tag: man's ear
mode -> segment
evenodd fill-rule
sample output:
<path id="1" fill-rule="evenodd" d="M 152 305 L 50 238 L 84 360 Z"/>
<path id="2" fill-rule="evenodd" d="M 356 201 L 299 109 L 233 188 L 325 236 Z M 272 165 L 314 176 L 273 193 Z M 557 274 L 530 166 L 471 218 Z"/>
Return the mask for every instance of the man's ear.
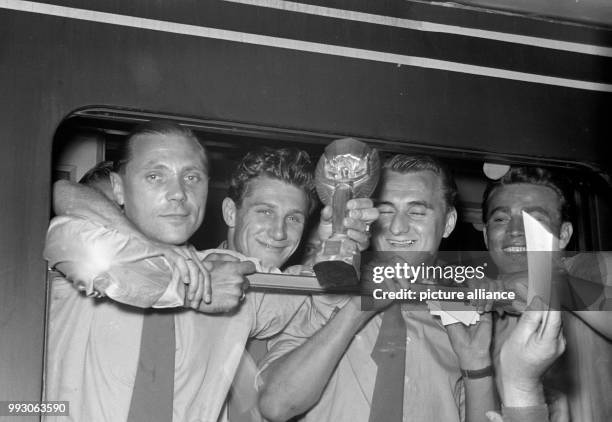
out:
<path id="1" fill-rule="evenodd" d="M 448 211 L 446 217 L 446 221 L 444 230 L 443 237 L 446 238 L 451 234 L 455 227 L 457 219 L 457 214 L 456 210 L 453 206 L 452 209 Z"/>
<path id="2" fill-rule="evenodd" d="M 120 206 L 124 206 L 124 191 L 123 180 L 120 175 L 114 172 L 110 172 L 110 179 L 113 193 L 115 200 Z"/>
<path id="3" fill-rule="evenodd" d="M 487 250 L 489 249 L 488 244 L 487 231 L 487 227 L 486 223 L 484 224 L 483 225 L 483 230 L 482 230 L 485 246 Z"/>
<path id="4" fill-rule="evenodd" d="M 224 220 L 226 224 L 230 228 L 235 228 L 236 212 L 236 204 L 230 197 L 225 197 L 222 203 L 222 212 Z"/>
<path id="5" fill-rule="evenodd" d="M 559 238 L 559 248 L 561 249 L 565 249 L 565 248 L 569 242 L 573 233 L 573 225 L 569 222 L 563 222 L 560 229 Z"/>

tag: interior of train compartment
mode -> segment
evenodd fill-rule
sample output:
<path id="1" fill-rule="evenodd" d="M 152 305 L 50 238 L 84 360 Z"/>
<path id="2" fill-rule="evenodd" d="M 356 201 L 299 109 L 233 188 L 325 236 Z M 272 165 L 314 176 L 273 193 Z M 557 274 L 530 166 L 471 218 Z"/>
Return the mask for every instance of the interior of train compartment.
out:
<path id="1" fill-rule="evenodd" d="M 53 160 L 53 180 L 61 178 L 78 181 L 86 171 L 100 161 L 115 159 L 120 145 L 134 126 L 146 120 L 162 118 L 176 121 L 192 129 L 207 149 L 211 165 L 211 175 L 205 221 L 190 241 L 199 249 L 214 248 L 227 237 L 221 213 L 221 203 L 227 192 L 229 179 L 238 162 L 248 150 L 264 147 L 294 147 L 306 150 L 316 163 L 326 145 L 342 136 L 338 134 L 304 132 L 271 127 L 261 127 L 168 114 L 137 112 L 128 110 L 91 108 L 78 111 L 63 121 L 55 134 Z M 612 208 L 612 191 L 604 178 L 587 167 L 545 159 L 505 156 L 491 156 L 484 146 L 476 146 L 470 150 L 439 148 L 406 142 L 377 139 L 361 139 L 379 150 L 383 158 L 392 154 L 427 154 L 437 157 L 450 168 L 457 182 L 459 222 L 452 235 L 441 244 L 441 251 L 486 251 L 483 240 L 481 204 L 482 196 L 488 180 L 484 170 L 485 164 L 490 167 L 512 165 L 534 165 L 550 168 L 568 182 L 575 205 L 573 215 L 575 235 L 566 250 L 571 251 L 607 250 L 612 247 L 612 239 L 606 229 L 612 223 L 602 216 L 609 215 Z M 293 256 L 300 257 L 299 251 Z"/>

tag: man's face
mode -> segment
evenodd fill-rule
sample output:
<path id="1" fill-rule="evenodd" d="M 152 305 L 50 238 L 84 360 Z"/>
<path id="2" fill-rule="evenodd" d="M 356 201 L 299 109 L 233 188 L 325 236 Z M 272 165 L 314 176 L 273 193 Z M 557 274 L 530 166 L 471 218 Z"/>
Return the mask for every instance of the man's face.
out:
<path id="1" fill-rule="evenodd" d="M 561 202 L 557 193 L 550 188 L 545 186 L 525 183 L 520 183 L 497 187 L 488 200 L 488 213 L 484 230 L 485 243 L 493 260 L 502 274 L 507 274 L 527 270 L 527 259 L 525 233 L 523 224 L 522 211 L 526 211 L 545 226 L 552 234 L 559 238 L 559 245 L 561 249 L 565 248 L 570 239 L 572 232 L 571 223 L 567 222 L 562 223 L 561 214 Z"/>
<path id="2" fill-rule="evenodd" d="M 284 182 L 266 177 L 258 177 L 249 182 L 247 193 L 238 209 L 230 198 L 225 198 L 223 213 L 226 222 L 231 229 L 228 241 L 231 248 L 247 256 L 260 259 L 265 268 L 282 266 L 298 247 L 305 226 L 308 204 L 307 196 L 303 190 Z"/>
<path id="3" fill-rule="evenodd" d="M 140 136 L 133 140 L 132 149 L 132 156 L 125 168 L 125 174 L 119 175 L 113 174 L 114 192 L 118 202 L 123 205 L 126 216 L 146 235 L 155 240 L 165 243 L 177 245 L 185 243 L 202 223 L 208 191 L 208 181 L 207 170 L 203 161 L 203 152 L 194 140 L 178 135 L 164 135 L 155 134 Z"/>
<path id="4" fill-rule="evenodd" d="M 372 243 L 375 251 L 420 251 L 436 253 L 442 238 L 449 236 L 454 228 L 456 220 L 456 211 L 447 209 L 442 193 L 440 179 L 434 172 L 428 170 L 403 174 L 389 170 L 385 170 L 382 187 L 378 201 L 380 216 L 374 225 Z"/>

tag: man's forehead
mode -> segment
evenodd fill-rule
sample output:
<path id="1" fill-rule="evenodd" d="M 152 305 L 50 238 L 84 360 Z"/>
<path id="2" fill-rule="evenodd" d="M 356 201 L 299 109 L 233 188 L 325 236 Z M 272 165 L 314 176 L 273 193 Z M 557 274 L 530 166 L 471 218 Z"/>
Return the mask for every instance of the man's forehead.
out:
<path id="1" fill-rule="evenodd" d="M 189 138 L 179 134 L 143 134 L 137 136 L 132 140 L 130 161 L 136 162 L 139 166 L 152 167 L 170 165 L 174 166 L 199 168 L 207 172 L 207 159 L 203 148 L 195 139 Z"/>
<path id="2" fill-rule="evenodd" d="M 517 183 L 515 184 L 503 185 L 495 189 L 492 193 L 489 199 L 489 209 L 493 209 L 499 207 L 515 208 L 538 207 L 561 210 L 561 200 L 556 192 L 548 186 L 528 183 Z"/>
<path id="3" fill-rule="evenodd" d="M 243 202 L 248 202 L 249 205 L 268 205 L 280 208 L 280 207 L 287 208 L 304 213 L 307 207 L 307 196 L 304 190 L 284 181 L 264 176 L 260 176 L 252 179 L 248 183 Z"/>
<path id="4" fill-rule="evenodd" d="M 387 169 L 383 177 L 379 200 L 383 201 L 388 200 L 400 201 L 401 202 L 406 201 L 411 202 L 417 200 L 432 200 L 436 198 L 443 199 L 442 195 L 441 182 L 440 177 L 432 171 L 427 170 L 405 173 L 401 173 Z"/>

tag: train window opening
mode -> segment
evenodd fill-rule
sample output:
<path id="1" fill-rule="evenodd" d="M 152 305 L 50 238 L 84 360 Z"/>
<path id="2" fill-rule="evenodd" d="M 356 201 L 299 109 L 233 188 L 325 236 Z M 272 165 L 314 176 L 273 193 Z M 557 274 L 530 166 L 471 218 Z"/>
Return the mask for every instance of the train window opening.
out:
<path id="1" fill-rule="evenodd" d="M 190 241 L 199 249 L 216 248 L 226 237 L 226 227 L 221 214 L 221 203 L 226 194 L 231 173 L 246 152 L 263 146 L 274 147 L 296 147 L 306 150 L 316 162 L 329 142 L 346 135 L 289 130 L 282 128 L 259 127 L 229 122 L 219 122 L 189 117 L 106 108 L 91 107 L 79 110 L 63 121 L 55 133 L 53 155 L 53 181 L 62 178 L 77 182 L 87 170 L 100 161 L 116 159 L 120 146 L 134 126 L 145 121 L 157 118 L 169 118 L 192 129 L 207 149 L 211 166 L 209 189 L 204 223 Z M 440 250 L 453 251 L 485 251 L 482 231 L 481 202 L 487 179 L 483 172 L 483 162 L 488 161 L 510 164 L 535 165 L 531 162 L 494 156 L 476 148 L 469 151 L 452 151 L 430 147 L 425 148 L 415 143 L 398 140 L 382 140 L 358 138 L 371 144 L 380 150 L 383 157 L 396 153 L 433 155 L 448 165 L 453 173 L 458 186 L 458 198 L 457 209 L 459 217 L 454 233 L 442 242 Z M 576 204 L 574 216 L 574 235 L 567 250 L 595 250 L 612 244 L 612 239 L 600 228 L 610 228 L 610 221 L 601 216 L 610 215 L 610 188 L 600 177 L 578 166 L 562 165 L 544 160 L 536 164 L 554 169 L 571 182 L 572 194 Z M 300 256 L 300 250 L 294 256 Z"/>

